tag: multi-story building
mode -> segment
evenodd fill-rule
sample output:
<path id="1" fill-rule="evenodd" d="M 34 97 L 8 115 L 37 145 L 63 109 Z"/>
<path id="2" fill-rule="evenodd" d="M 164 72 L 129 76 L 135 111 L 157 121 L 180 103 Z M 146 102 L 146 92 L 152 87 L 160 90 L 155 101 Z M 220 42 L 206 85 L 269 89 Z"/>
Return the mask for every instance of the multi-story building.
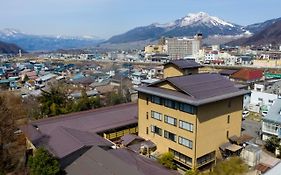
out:
<path id="1" fill-rule="evenodd" d="M 276 136 L 280 138 L 281 138 L 281 99 L 279 98 L 280 99 L 276 99 L 274 103 L 270 109 L 265 117 L 263 117 L 262 128 L 262 138 L 263 140 L 267 140 L 268 138 L 272 136 Z"/>
<path id="2" fill-rule="evenodd" d="M 166 41 L 167 48 L 168 54 L 171 59 L 177 59 L 184 58 L 189 56 L 193 56 L 197 55 L 201 47 L 202 35 L 197 34 L 194 38 L 185 38 L 187 37 L 181 38 L 176 38 L 178 37 L 171 38 L 167 38 Z"/>
<path id="3" fill-rule="evenodd" d="M 196 74 L 173 77 L 169 77 L 163 80 L 147 86 L 138 88 L 138 118 L 139 136 L 152 141 L 157 145 L 157 153 L 161 154 L 167 152 L 172 152 L 174 155 L 174 160 L 181 166 L 187 168 L 200 168 L 210 165 L 215 162 L 217 158 L 221 157 L 219 147 L 228 142 L 228 138 L 232 136 L 240 136 L 241 132 L 243 97 L 248 91 L 237 88 L 234 83 L 218 74 Z"/>
<path id="4" fill-rule="evenodd" d="M 188 60 L 181 59 L 177 60 L 172 60 L 164 65 L 164 78 L 170 77 L 177 76 L 187 75 L 198 74 L 199 70 L 199 68 L 203 67 L 203 66 L 193 60 Z"/>
<path id="5" fill-rule="evenodd" d="M 149 45 L 145 47 L 145 51 L 143 51 L 147 54 L 155 54 L 162 53 L 166 53 L 167 47 L 166 49 L 166 45 Z"/>

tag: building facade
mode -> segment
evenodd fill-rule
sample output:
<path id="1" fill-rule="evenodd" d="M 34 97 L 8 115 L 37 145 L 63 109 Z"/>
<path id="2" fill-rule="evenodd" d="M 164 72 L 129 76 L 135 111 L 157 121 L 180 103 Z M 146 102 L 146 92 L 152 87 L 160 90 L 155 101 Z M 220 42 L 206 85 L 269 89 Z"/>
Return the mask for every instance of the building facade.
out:
<path id="1" fill-rule="evenodd" d="M 179 59 L 184 58 L 189 56 L 193 56 L 197 55 L 201 47 L 201 44 L 202 36 L 197 35 L 193 38 L 185 38 L 187 37 L 181 38 L 175 38 L 177 37 L 171 38 L 167 38 L 166 40 L 167 50 L 168 54 L 171 59 Z"/>
<path id="2" fill-rule="evenodd" d="M 281 138 L 281 99 L 279 98 L 277 99 L 276 99 L 274 103 L 270 109 L 265 117 L 263 117 L 262 126 L 262 139 L 265 140 L 273 136 L 277 136 L 277 137 Z"/>
<path id="3" fill-rule="evenodd" d="M 235 88 L 233 83 L 217 74 L 197 74 L 187 76 L 175 77 L 171 77 L 157 83 L 144 87 L 138 88 L 139 95 L 138 104 L 138 118 L 139 136 L 152 141 L 157 145 L 157 152 L 161 154 L 166 152 L 170 152 L 174 154 L 174 158 L 178 165 L 188 169 L 201 168 L 216 162 L 216 158 L 221 158 L 219 147 L 224 143 L 228 142 L 228 138 L 235 135 L 240 136 L 241 132 L 242 110 L 243 96 L 247 91 Z"/>

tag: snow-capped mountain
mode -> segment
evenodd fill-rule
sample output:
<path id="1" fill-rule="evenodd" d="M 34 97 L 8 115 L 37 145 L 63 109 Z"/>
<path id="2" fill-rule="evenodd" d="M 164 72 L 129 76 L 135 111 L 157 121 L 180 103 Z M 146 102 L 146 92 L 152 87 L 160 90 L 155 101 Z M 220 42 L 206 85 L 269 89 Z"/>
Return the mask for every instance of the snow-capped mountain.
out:
<path id="1" fill-rule="evenodd" d="M 2 41 L 16 44 L 22 48 L 27 51 L 46 51 L 62 49 L 71 49 L 75 48 L 92 47 L 96 45 L 98 43 L 102 41 L 103 40 L 99 38 L 94 36 L 65 36 L 61 35 L 55 36 L 37 35 L 27 34 L 18 30 L 14 29 L 2 29 L 4 30 L 0 30 L 0 41 Z"/>
<path id="2" fill-rule="evenodd" d="M 264 22 L 252 24 L 245 27 L 244 29 L 250 31 L 252 33 L 257 33 L 263 30 L 277 22 L 281 21 L 281 18 L 276 18 L 274 19 L 268 20 Z"/>
<path id="3" fill-rule="evenodd" d="M 206 25 L 211 27 L 214 26 L 222 26 L 231 27 L 235 27 L 235 25 L 218 18 L 218 17 L 211 16 L 204 12 L 201 12 L 197 13 L 191 13 L 184 17 L 172 22 L 165 24 L 156 24 L 156 26 L 161 27 L 167 28 L 168 27 L 185 27 L 194 25 L 198 25 L 198 26 L 202 25 Z"/>
<path id="4" fill-rule="evenodd" d="M 217 17 L 211 16 L 203 12 L 197 13 L 191 13 L 184 17 L 174 21 L 164 24 L 154 23 L 148 26 L 138 27 L 120 35 L 114 36 L 106 42 L 113 43 L 118 43 L 131 42 L 143 40 L 154 40 L 158 39 L 162 36 L 170 37 L 173 36 L 193 36 L 197 33 L 202 33 L 204 37 L 215 35 L 237 35 L 242 34 L 246 32 L 241 26 L 233 23 L 228 22 Z"/>

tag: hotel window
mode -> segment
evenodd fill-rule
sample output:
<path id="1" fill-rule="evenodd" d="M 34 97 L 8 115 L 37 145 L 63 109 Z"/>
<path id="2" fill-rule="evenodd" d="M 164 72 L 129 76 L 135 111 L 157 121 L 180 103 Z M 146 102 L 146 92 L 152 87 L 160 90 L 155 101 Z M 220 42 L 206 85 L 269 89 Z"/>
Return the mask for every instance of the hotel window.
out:
<path id="1" fill-rule="evenodd" d="M 226 132 L 226 137 L 229 138 L 229 131 Z"/>
<path id="2" fill-rule="evenodd" d="M 177 124 L 177 119 L 169 116 L 167 116 L 165 114 L 164 119 L 165 123 L 170 124 L 176 126 Z"/>
<path id="3" fill-rule="evenodd" d="M 146 134 L 148 134 L 149 129 L 150 128 L 146 127 Z"/>
<path id="4" fill-rule="evenodd" d="M 146 118 L 147 120 L 149 115 L 147 111 L 146 113 Z"/>
<path id="5" fill-rule="evenodd" d="M 152 103 L 161 104 L 161 98 L 156 96 L 151 96 L 151 101 Z"/>
<path id="6" fill-rule="evenodd" d="M 178 138 L 178 142 L 179 144 L 187 147 L 191 149 L 192 149 L 193 145 L 193 142 L 191 140 L 184 138 L 180 136 Z"/>
<path id="7" fill-rule="evenodd" d="M 146 103 L 148 106 L 149 102 L 149 97 L 146 97 Z"/>
<path id="8" fill-rule="evenodd" d="M 176 135 L 175 134 L 168 131 L 164 130 L 164 137 L 172 141 L 176 142 Z"/>
<path id="9" fill-rule="evenodd" d="M 174 155 L 174 159 L 175 159 L 186 164 L 192 164 L 192 158 L 189 157 L 181 153 L 170 148 L 169 147 L 169 152 L 170 152 Z"/>
<path id="10" fill-rule="evenodd" d="M 151 111 L 151 117 L 158 120 L 162 121 L 162 114 L 154 111 Z"/>
<path id="11" fill-rule="evenodd" d="M 171 100 L 167 99 L 164 99 L 164 106 L 171 108 L 175 108 L 175 102 Z"/>
<path id="12" fill-rule="evenodd" d="M 183 121 L 180 120 L 179 123 L 179 128 L 184 129 L 188 131 L 193 132 L 193 124 Z"/>
<path id="13" fill-rule="evenodd" d="M 227 118 L 227 122 L 229 125 L 230 121 L 230 115 L 228 115 Z"/>
<path id="14" fill-rule="evenodd" d="M 160 136 L 162 136 L 162 129 L 156 126 L 152 125 L 151 128 L 151 132 L 156 134 Z"/>
<path id="15" fill-rule="evenodd" d="M 195 112 L 195 108 L 192 106 L 184 103 L 180 103 L 179 107 L 179 111 L 180 110 L 184 112 L 191 113 L 189 114 L 194 114 Z"/>

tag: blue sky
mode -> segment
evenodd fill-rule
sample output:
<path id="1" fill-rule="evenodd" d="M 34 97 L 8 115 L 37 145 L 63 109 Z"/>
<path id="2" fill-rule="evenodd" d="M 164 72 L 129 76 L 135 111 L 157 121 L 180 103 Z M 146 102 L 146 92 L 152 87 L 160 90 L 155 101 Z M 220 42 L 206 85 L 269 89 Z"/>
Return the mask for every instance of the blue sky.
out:
<path id="1" fill-rule="evenodd" d="M 281 0 L 0 0 L 0 29 L 7 28 L 15 28 L 27 33 L 37 34 L 58 35 L 94 35 L 103 38 L 107 38 L 113 35 L 122 33 L 137 26 L 147 25 L 155 22 L 166 23 L 187 15 L 189 13 L 194 13 L 202 11 L 234 23 L 245 25 L 263 21 L 269 19 L 281 17 Z"/>

